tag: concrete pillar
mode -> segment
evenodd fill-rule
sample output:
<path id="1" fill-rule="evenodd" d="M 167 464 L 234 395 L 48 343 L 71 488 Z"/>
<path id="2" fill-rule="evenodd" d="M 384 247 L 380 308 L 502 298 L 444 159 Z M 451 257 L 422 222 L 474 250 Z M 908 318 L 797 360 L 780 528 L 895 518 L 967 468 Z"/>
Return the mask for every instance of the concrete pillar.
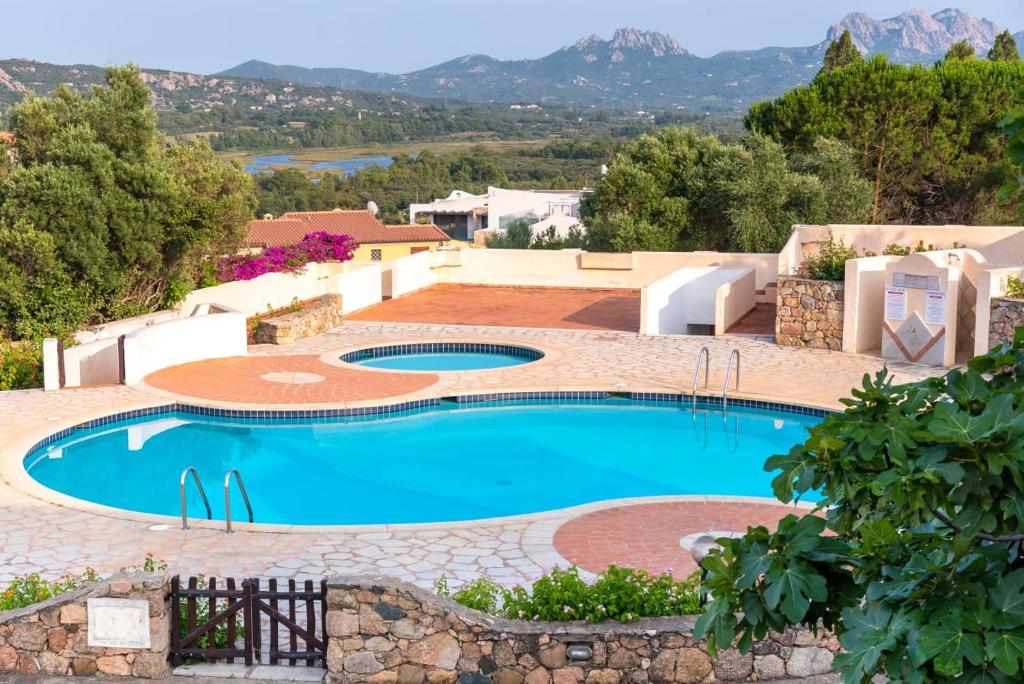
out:
<path id="1" fill-rule="evenodd" d="M 55 338 L 47 338 L 43 340 L 43 360 L 44 390 L 49 391 L 60 389 L 59 371 L 60 359 L 59 360 L 58 340 Z"/>

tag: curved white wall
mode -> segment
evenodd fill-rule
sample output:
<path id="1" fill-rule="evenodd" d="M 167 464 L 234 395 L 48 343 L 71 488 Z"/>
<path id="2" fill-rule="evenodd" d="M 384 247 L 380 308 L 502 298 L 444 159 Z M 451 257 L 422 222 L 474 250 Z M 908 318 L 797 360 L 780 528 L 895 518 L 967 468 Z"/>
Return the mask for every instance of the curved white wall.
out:
<path id="1" fill-rule="evenodd" d="M 181 319 L 148 327 L 125 336 L 125 385 L 140 384 L 145 376 L 160 369 L 194 361 L 235 356 L 245 356 L 247 352 L 246 315 L 233 311 Z"/>

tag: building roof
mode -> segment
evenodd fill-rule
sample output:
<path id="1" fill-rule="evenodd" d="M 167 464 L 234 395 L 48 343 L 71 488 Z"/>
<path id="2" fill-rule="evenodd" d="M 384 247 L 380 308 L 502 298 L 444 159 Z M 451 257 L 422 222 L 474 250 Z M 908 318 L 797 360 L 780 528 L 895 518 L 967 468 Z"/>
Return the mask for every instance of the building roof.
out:
<path id="1" fill-rule="evenodd" d="M 298 243 L 308 233 L 322 231 L 334 234 L 350 235 L 360 244 L 370 244 L 449 241 L 450 237 L 434 224 L 385 225 L 367 210 L 334 210 L 309 212 L 287 212 L 278 219 L 258 219 L 250 223 L 247 244 L 251 246 L 278 246 Z"/>
<path id="2" fill-rule="evenodd" d="M 0 142 L 7 145 L 12 146 L 16 144 L 16 138 L 14 134 L 6 131 L 0 131 Z"/>

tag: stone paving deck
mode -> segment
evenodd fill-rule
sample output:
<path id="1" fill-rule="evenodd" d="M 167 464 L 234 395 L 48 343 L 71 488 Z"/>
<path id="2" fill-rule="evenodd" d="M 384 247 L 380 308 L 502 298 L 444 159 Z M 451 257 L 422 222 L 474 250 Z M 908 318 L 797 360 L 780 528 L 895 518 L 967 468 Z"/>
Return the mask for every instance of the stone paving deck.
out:
<path id="1" fill-rule="evenodd" d="M 623 506 L 651 501 L 614 502 L 509 519 L 434 526 L 384 526 L 328 530 L 311 527 L 290 528 L 287 532 L 242 530 L 232 535 L 199 526 L 183 533 L 173 518 L 162 518 L 159 525 L 131 513 L 94 511 L 84 504 L 54 505 L 44 490 L 25 485 L 20 463 L 28 448 L 46 434 L 88 419 L 177 400 L 196 401 L 196 385 L 163 388 L 118 386 L 52 392 L 32 391 L 0 393 L 0 582 L 34 570 L 51 577 L 67 572 L 79 573 L 89 564 L 104 575 L 141 562 L 147 551 L 167 560 L 176 572 L 226 576 L 317 577 L 333 573 L 388 573 L 427 587 L 443 574 L 457 583 L 485 575 L 506 584 L 527 582 L 552 566 L 567 563 L 555 541 L 559 528 L 581 515 L 614 507 L 628 518 L 636 514 Z M 706 343 L 711 348 L 712 390 L 720 387 L 729 348 L 740 348 L 743 358 L 741 389 L 748 395 L 831 407 L 865 374 L 883 365 L 878 358 L 813 350 L 784 349 L 751 337 L 647 337 L 621 332 L 352 322 L 314 338 L 283 347 L 252 347 L 250 360 L 265 372 L 298 372 L 325 375 L 324 385 L 359 383 L 362 375 L 332 376 L 332 371 L 345 367 L 336 358 L 345 350 L 394 341 L 468 340 L 527 344 L 546 351 L 545 359 L 521 366 L 487 371 L 448 373 L 413 391 L 402 385 L 388 401 L 433 395 L 535 389 L 614 389 L 640 391 L 689 391 L 697 348 Z M 926 377 L 936 369 L 906 364 L 891 366 L 900 382 Z M 200 399 L 200 403 L 234 405 L 239 395 L 217 391 L 215 399 Z M 686 530 L 723 524 L 722 516 L 686 521 Z M 663 558 L 635 550 L 632 564 L 664 564 Z M 269 400 L 283 402 L 260 407 L 297 407 L 295 402 L 268 395 Z M 599 520 L 624 528 L 610 511 Z M 356 402 L 380 403 L 381 399 L 352 399 Z M 749 520 L 762 520 L 757 510 Z M 673 503 L 670 496 L 657 503 Z"/>
<path id="2" fill-rule="evenodd" d="M 455 325 L 512 326 L 542 328 L 638 331 L 640 324 L 640 290 L 616 289 L 505 287 L 440 284 L 383 303 L 348 316 L 348 320 L 451 324 Z"/>

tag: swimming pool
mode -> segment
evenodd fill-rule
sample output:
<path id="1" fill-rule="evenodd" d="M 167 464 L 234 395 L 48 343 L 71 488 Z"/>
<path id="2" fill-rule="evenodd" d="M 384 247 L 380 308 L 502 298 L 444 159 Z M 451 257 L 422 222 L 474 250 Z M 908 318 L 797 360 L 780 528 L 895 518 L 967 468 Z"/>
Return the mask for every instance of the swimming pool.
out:
<path id="1" fill-rule="evenodd" d="M 421 343 L 381 346 L 349 352 L 340 357 L 342 361 L 360 366 L 393 370 L 437 372 L 496 369 L 529 363 L 543 357 L 543 353 L 533 348 L 512 345 L 481 343 L 448 342 L 444 343 Z"/>
<path id="2" fill-rule="evenodd" d="M 717 407 L 700 407 L 692 413 L 688 403 L 558 399 L 542 401 L 461 404 L 450 402 L 402 413 L 335 418 L 222 418 L 178 410 L 81 429 L 29 453 L 23 464 L 31 477 L 46 487 L 89 502 L 146 513 L 180 515 L 179 478 L 184 467 L 195 466 L 204 485 L 216 519 L 223 519 L 223 479 L 232 467 L 242 472 L 257 523 L 324 525 L 457 521 L 539 512 L 608 499 L 662 495 L 737 495 L 771 497 L 770 474 L 763 470 L 764 459 L 804 439 L 806 429 L 820 420 L 820 416 L 731 405 L 726 415 Z M 189 487 L 189 516 L 206 517 L 191 481 Z M 235 521 L 243 519 L 244 506 L 233 488 L 232 509 Z"/>

